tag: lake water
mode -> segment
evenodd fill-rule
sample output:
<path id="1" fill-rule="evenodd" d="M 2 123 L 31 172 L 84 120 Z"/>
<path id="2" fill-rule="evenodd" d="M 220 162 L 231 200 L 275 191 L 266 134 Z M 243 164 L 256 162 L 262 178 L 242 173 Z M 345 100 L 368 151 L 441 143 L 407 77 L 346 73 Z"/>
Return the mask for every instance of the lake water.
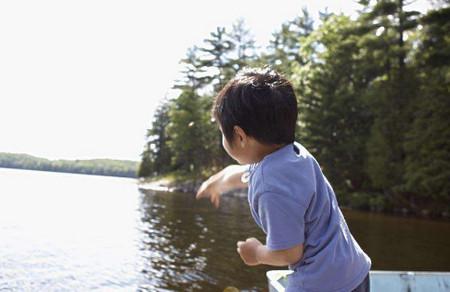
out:
<path id="1" fill-rule="evenodd" d="M 224 197 L 218 210 L 211 207 L 208 201 L 196 201 L 193 194 L 165 193 L 139 190 L 134 179 L 7 169 L 0 168 L 0 291 L 222 291 L 228 286 L 234 286 L 243 291 L 267 291 L 265 273 L 270 267 L 247 267 L 241 261 L 236 251 L 236 242 L 252 235 L 262 240 L 264 236 L 252 220 L 245 198 Z M 450 271 L 450 223 L 348 211 L 343 211 L 353 234 L 373 260 L 373 270 L 419 270 Z"/>

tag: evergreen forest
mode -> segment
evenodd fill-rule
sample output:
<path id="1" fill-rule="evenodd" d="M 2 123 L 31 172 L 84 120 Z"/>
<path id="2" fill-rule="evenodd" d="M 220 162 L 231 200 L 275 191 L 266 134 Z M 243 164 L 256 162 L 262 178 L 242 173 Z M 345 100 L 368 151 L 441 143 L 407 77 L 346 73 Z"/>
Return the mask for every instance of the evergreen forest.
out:
<path id="1" fill-rule="evenodd" d="M 450 212 L 450 1 L 435 1 L 432 9 L 425 13 L 410 9 L 408 2 L 401 0 L 359 0 L 360 7 L 357 18 L 323 11 L 316 22 L 306 9 L 300 9 L 298 16 L 281 24 L 275 31 L 268 46 L 263 48 L 257 46 L 250 30 L 241 18 L 230 27 L 218 27 L 207 36 L 203 42 L 189 49 L 181 62 L 183 66 L 182 77 L 173 84 L 178 93 L 175 98 L 163 99 L 155 112 L 147 133 L 147 139 L 138 171 L 138 177 L 163 177 L 168 174 L 200 181 L 233 162 L 226 154 L 221 145 L 221 136 L 217 126 L 211 119 L 211 105 L 215 95 L 241 68 L 271 66 L 293 82 L 297 94 L 299 116 L 296 138 L 316 157 L 336 192 L 340 204 L 359 209 L 390 212 L 401 210 L 415 214 L 427 214 L 439 216 Z"/>

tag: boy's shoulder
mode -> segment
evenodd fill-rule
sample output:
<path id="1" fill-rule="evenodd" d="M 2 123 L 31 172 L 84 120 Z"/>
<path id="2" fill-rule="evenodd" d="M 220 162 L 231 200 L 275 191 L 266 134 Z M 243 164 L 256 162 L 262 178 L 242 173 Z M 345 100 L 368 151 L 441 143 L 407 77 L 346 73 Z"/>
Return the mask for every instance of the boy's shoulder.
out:
<path id="1" fill-rule="evenodd" d="M 300 143 L 293 143 L 285 146 L 275 152 L 270 154 L 257 164 L 250 167 L 250 188 L 253 193 L 260 194 L 268 192 L 273 193 L 292 196 L 301 193 L 303 198 L 306 199 L 313 193 L 315 188 L 316 166 L 315 160 L 307 150 Z"/>
<path id="2" fill-rule="evenodd" d="M 313 174 L 312 170 L 314 169 L 315 160 L 313 156 L 305 149 L 307 148 L 296 142 L 291 144 L 286 145 L 275 152 L 265 157 L 260 163 L 261 174 L 264 178 L 277 177 L 281 175 L 285 177 L 290 177 L 291 175 L 298 176 L 304 176 Z"/>

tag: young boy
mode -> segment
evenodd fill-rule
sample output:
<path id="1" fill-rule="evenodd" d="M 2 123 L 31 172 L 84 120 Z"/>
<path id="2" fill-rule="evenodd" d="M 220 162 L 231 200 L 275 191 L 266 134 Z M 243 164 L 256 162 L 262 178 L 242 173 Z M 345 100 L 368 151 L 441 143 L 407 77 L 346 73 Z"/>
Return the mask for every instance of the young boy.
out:
<path id="1" fill-rule="evenodd" d="M 198 191 L 197 198 L 207 197 L 218 208 L 221 193 L 237 188 L 248 187 L 248 199 L 252 215 L 257 224 L 266 234 L 266 245 L 253 238 L 237 242 L 237 250 L 244 262 L 250 266 L 262 264 L 277 266 L 287 266 L 294 271 L 289 277 L 287 291 L 369 291 L 369 272 L 371 264 L 370 258 L 365 254 L 351 234 L 340 210 L 333 190 L 314 157 L 300 144 L 294 141 L 297 118 L 297 100 L 291 84 L 283 77 L 270 69 L 252 69 L 239 74 L 222 89 L 214 101 L 213 113 L 222 133 L 222 143 L 227 153 L 240 164 L 227 167 L 204 182 Z"/>

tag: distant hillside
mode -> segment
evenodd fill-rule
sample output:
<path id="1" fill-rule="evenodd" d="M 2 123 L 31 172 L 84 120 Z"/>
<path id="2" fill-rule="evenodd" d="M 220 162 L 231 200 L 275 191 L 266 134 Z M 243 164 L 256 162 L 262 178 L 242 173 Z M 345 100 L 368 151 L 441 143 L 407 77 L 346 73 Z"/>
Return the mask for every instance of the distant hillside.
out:
<path id="1" fill-rule="evenodd" d="M 140 162 L 123 160 L 102 159 L 82 160 L 52 160 L 36 157 L 26 154 L 4 153 L 0 152 L 0 167 L 7 168 L 11 168 L 48 171 L 86 174 L 112 176 L 127 177 L 137 177 L 136 173 Z"/>

